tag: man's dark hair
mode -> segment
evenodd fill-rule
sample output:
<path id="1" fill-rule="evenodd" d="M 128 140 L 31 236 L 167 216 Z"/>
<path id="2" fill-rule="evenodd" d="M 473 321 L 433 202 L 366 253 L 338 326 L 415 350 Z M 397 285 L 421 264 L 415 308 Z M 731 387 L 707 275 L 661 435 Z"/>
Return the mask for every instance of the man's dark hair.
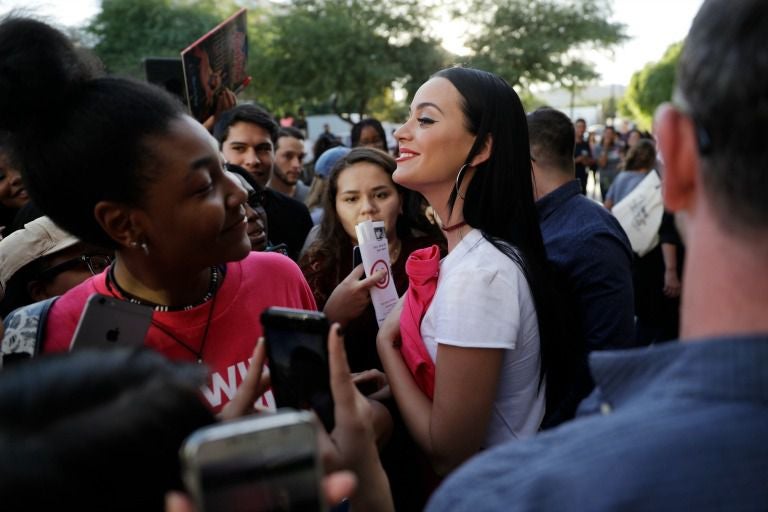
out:
<path id="1" fill-rule="evenodd" d="M 261 127 L 269 133 L 273 144 L 277 143 L 279 127 L 273 117 L 265 110 L 257 106 L 249 104 L 238 105 L 222 114 L 214 126 L 213 135 L 219 143 L 220 148 L 228 136 L 230 127 L 239 122 L 251 123 Z"/>
<path id="2" fill-rule="evenodd" d="M 768 154 L 765 147 L 765 128 L 768 124 L 768 60 L 765 47 L 768 30 L 768 3 L 764 0 L 707 0 L 696 16 L 679 61 L 677 74 L 678 100 L 697 125 L 703 183 L 719 214 L 721 221 L 731 228 L 765 229 L 768 225 Z"/>
<path id="3" fill-rule="evenodd" d="M 531 157 L 542 167 L 559 170 L 570 175 L 575 175 L 574 158 L 575 132 L 573 124 L 567 115 L 557 110 L 549 107 L 542 107 L 527 115 L 531 153 Z"/>
<path id="4" fill-rule="evenodd" d="M 278 133 L 278 141 L 280 137 L 292 137 L 300 140 L 304 140 L 305 138 L 304 134 L 298 129 L 293 127 L 280 127 Z"/>

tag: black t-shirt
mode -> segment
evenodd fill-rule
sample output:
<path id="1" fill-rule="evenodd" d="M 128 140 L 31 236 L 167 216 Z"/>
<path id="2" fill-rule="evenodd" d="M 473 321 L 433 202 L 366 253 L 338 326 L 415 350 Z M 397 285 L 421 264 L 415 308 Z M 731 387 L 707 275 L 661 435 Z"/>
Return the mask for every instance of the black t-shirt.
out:
<path id="1" fill-rule="evenodd" d="M 574 158 L 581 156 L 591 156 L 591 149 L 589 143 L 585 141 L 576 142 L 574 148 Z M 579 163 L 575 163 L 577 177 L 581 174 L 585 174 L 586 166 Z"/>
<path id="2" fill-rule="evenodd" d="M 312 227 L 313 223 L 308 209 L 303 203 L 298 201 L 272 189 L 266 188 L 264 192 L 264 200 L 263 205 L 267 215 L 268 228 L 268 238 L 273 245 L 284 243 L 288 248 L 288 254 L 293 260 L 297 261 L 307 235 Z"/>

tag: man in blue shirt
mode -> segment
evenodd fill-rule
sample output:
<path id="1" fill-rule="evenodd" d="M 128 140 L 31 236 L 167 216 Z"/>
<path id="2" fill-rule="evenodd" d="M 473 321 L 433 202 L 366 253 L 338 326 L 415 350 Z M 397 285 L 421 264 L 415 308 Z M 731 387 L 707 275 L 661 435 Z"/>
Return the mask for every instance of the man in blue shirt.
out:
<path id="1" fill-rule="evenodd" d="M 601 205 L 581 195 L 579 182 L 575 178 L 573 151 L 574 139 L 574 128 L 566 115 L 552 108 L 541 108 L 528 115 L 528 123 L 537 206 L 542 234 L 549 261 L 561 278 L 566 281 L 589 350 L 632 347 L 634 338 L 633 298 L 631 269 L 632 252 L 629 240 L 615 217 Z"/>
<path id="2" fill-rule="evenodd" d="M 587 351 L 634 347 L 634 305 L 632 275 L 632 252 L 629 240 L 615 217 L 601 205 L 583 196 L 574 169 L 574 126 L 566 115 L 552 108 L 541 108 L 527 116 L 536 196 L 541 230 L 548 260 L 554 273 L 555 284 L 561 288 L 561 313 L 570 316 L 574 325 L 567 334 L 573 353 L 569 356 L 577 366 L 575 375 L 570 376 L 566 398 L 556 408 L 550 406 L 544 426 L 548 427 L 573 417 L 578 404 L 594 387 L 587 368 Z"/>
<path id="3" fill-rule="evenodd" d="M 477 456 L 451 475 L 431 499 L 429 511 L 484 510 L 766 510 L 768 503 L 768 263 L 768 156 L 762 128 L 768 123 L 768 61 L 765 57 L 765 36 L 768 32 L 768 3 L 763 0 L 706 0 L 693 24 L 678 64 L 674 105 L 663 105 L 657 113 L 658 140 L 665 161 L 664 190 L 666 206 L 683 218 L 688 254 L 681 308 L 681 343 L 590 355 L 597 390 L 580 406 L 580 418 L 528 441 L 508 443 Z"/>

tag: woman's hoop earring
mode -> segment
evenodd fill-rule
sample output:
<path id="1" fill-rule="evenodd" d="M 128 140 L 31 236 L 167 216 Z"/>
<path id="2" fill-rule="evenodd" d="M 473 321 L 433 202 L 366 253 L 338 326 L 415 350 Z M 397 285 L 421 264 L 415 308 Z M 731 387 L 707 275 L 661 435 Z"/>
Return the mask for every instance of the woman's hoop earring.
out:
<path id="1" fill-rule="evenodd" d="M 460 194 L 460 185 L 463 180 L 463 173 L 470 165 L 466 162 L 459 170 L 457 174 L 455 184 L 455 188 L 457 196 L 463 200 L 465 199 L 465 195 Z"/>

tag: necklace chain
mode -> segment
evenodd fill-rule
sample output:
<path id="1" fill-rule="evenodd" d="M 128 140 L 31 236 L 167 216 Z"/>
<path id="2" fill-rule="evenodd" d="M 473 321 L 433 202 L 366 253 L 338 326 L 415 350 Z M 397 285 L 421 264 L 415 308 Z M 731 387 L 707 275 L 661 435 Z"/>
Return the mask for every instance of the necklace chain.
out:
<path id="1" fill-rule="evenodd" d="M 196 350 L 186 342 L 182 340 L 161 324 L 153 319 L 151 323 L 155 327 L 173 340 L 182 347 L 194 355 L 198 364 L 203 364 L 203 355 L 212 317 L 215 307 L 220 278 L 220 272 L 218 266 L 212 266 L 211 271 L 210 282 L 208 291 L 201 301 L 194 304 L 176 308 L 172 308 L 166 305 L 161 305 L 150 302 L 130 294 L 120 287 L 114 275 L 114 265 L 112 265 L 109 270 L 106 277 L 106 285 L 109 291 L 114 295 L 135 304 L 153 307 L 154 311 L 159 312 L 188 311 L 213 299 L 209 309 L 204 331 L 201 339 L 199 349 Z M 113 284 L 118 293 L 111 288 Z"/>
<path id="2" fill-rule="evenodd" d="M 441 226 L 441 229 L 446 232 L 450 232 L 465 226 L 467 225 L 467 221 L 461 221 L 449 226 Z"/>
<path id="3" fill-rule="evenodd" d="M 194 303 L 178 307 L 173 307 L 166 305 L 159 304 L 148 301 L 132 294 L 123 289 L 118 283 L 114 274 L 114 263 L 109 269 L 106 281 L 107 288 L 114 293 L 110 285 L 114 285 L 122 299 L 132 303 L 151 307 L 158 312 L 181 311 L 188 311 L 209 301 L 215 294 L 218 288 L 218 284 L 220 279 L 220 271 L 217 266 L 210 267 L 210 277 L 209 286 L 206 295 L 200 300 Z"/>

